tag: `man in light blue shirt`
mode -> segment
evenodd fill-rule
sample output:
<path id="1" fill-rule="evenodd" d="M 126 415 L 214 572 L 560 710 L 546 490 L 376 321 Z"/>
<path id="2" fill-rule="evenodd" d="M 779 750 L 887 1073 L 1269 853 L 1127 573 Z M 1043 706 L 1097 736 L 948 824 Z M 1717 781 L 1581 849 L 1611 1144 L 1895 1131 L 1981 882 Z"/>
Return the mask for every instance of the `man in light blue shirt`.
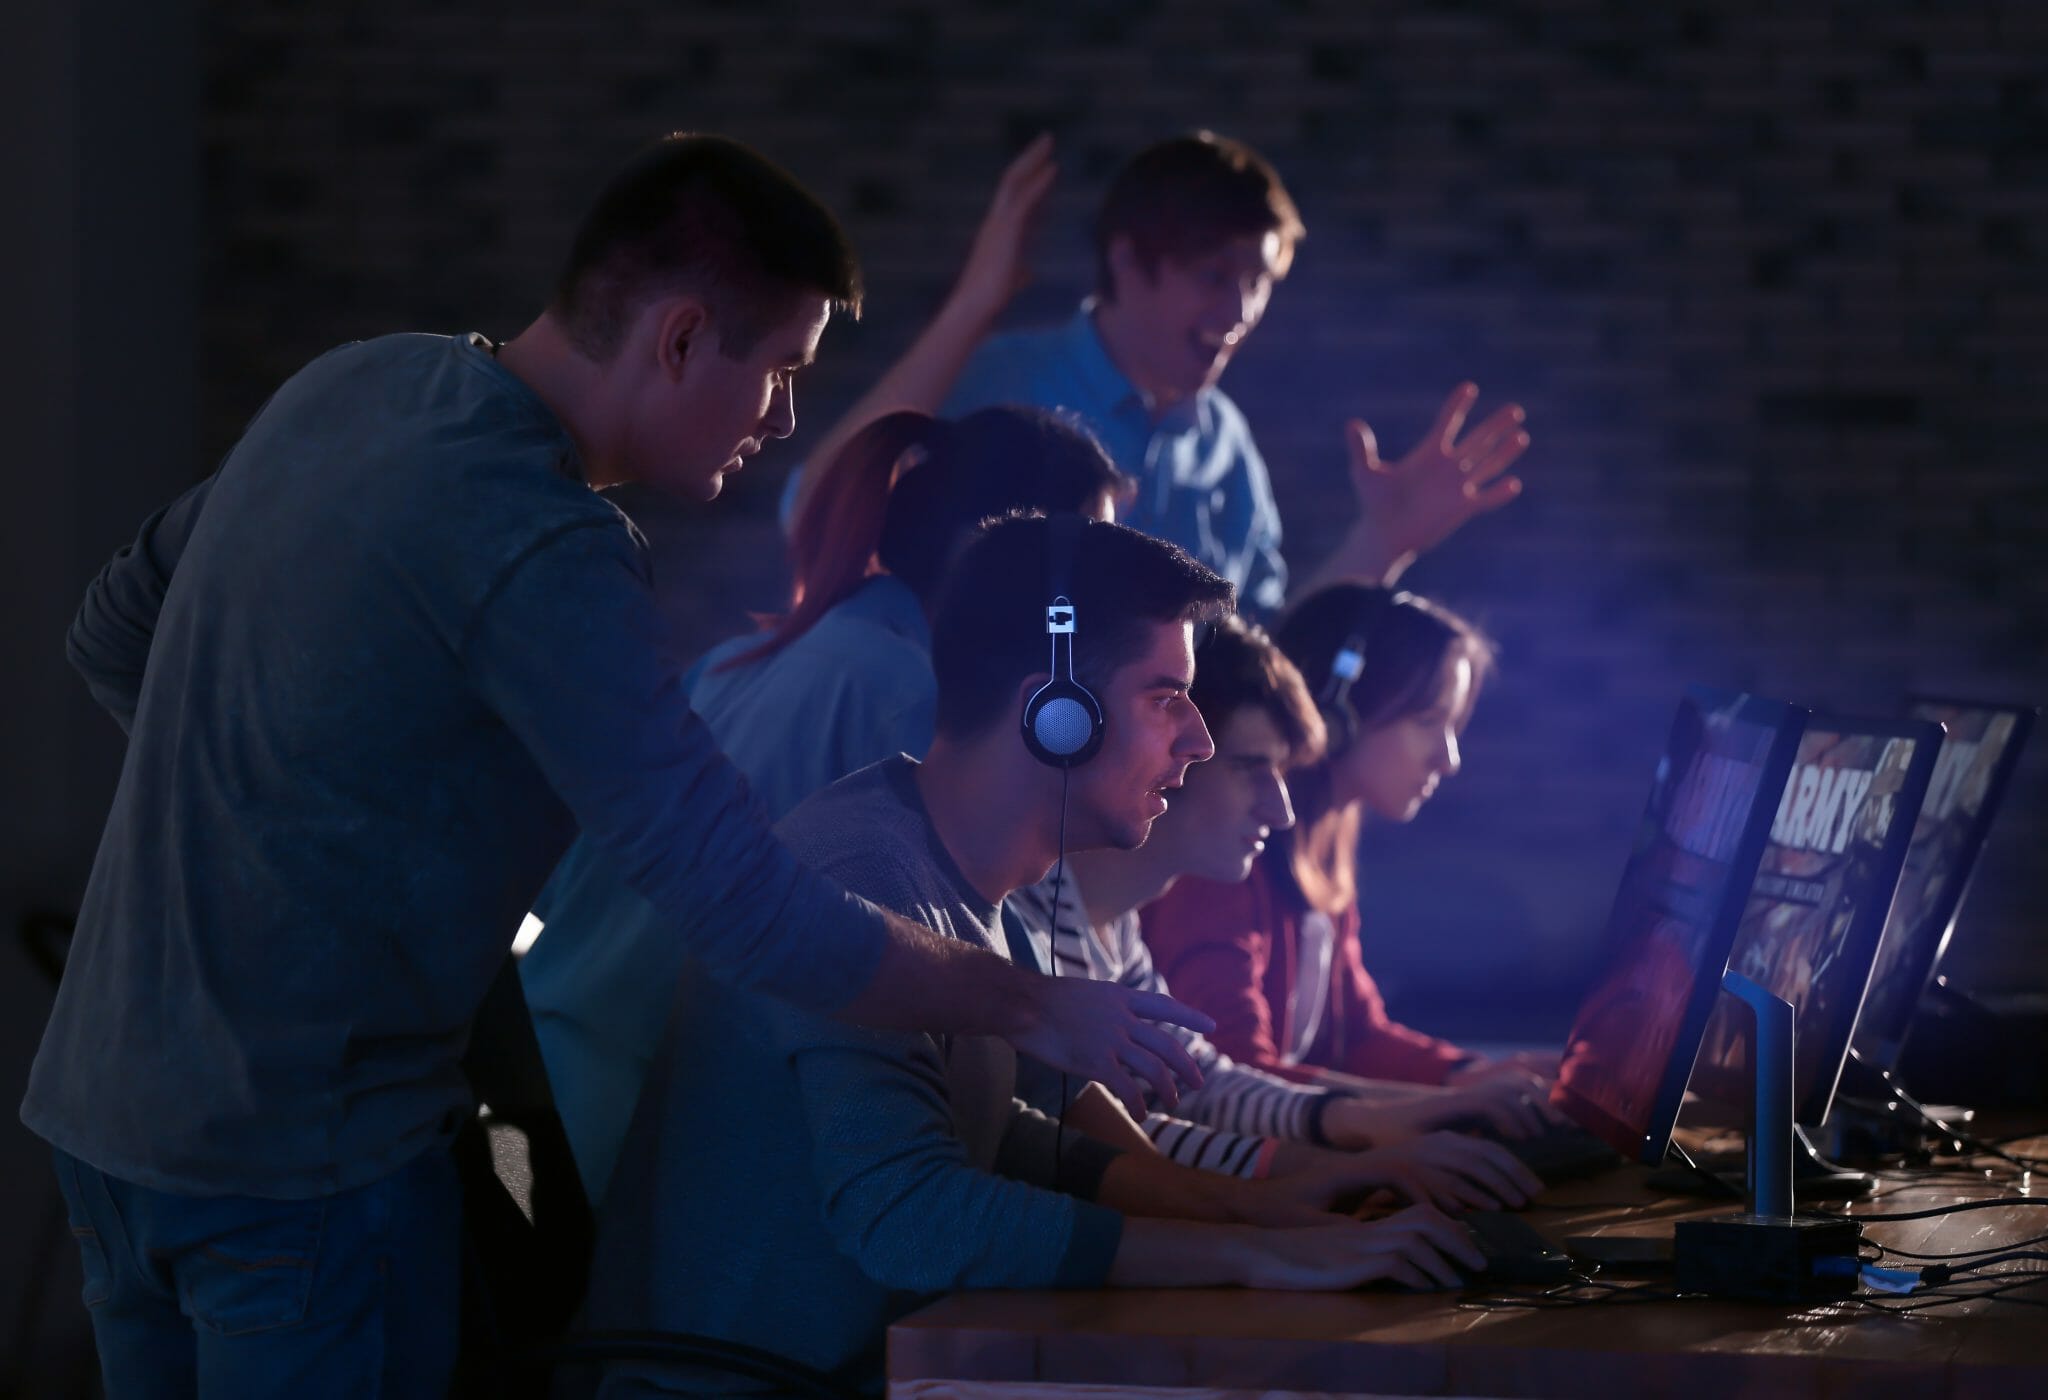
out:
<path id="1" fill-rule="evenodd" d="M 1233 582 L 1247 613 L 1277 612 L 1291 590 L 1279 516 L 1265 465 L 1242 414 L 1217 385 L 1231 358 L 1256 327 L 1305 230 L 1292 201 L 1273 168 L 1249 146 L 1200 131 L 1158 143 L 1137 154 L 1114 178 L 1096 221 L 1097 289 L 1065 327 L 989 335 L 1022 278 L 1025 235 L 1054 177 L 1050 138 L 1037 139 L 1006 170 L 952 295 L 910 349 L 820 442 L 812 460 L 823 461 L 864 422 L 898 407 L 961 413 L 996 401 L 1069 410 L 1104 442 L 1118 468 L 1137 480 L 1137 496 L 1118 517 L 1180 545 Z M 1299 594 L 1347 577 L 1391 585 L 1414 559 L 1472 517 L 1513 500 L 1521 484 L 1506 472 L 1528 444 L 1519 406 L 1506 405 L 1466 432 L 1477 386 L 1454 388 L 1428 435 L 1399 460 L 1381 461 L 1370 428 L 1354 419 L 1345 428 L 1358 515 L 1333 554 L 1293 590 Z M 805 486 L 799 476 L 785 495 L 791 519 Z"/>
<path id="2" fill-rule="evenodd" d="M 1281 527 L 1265 466 L 1242 414 L 1230 397 L 1211 385 L 1174 400 L 1148 399 L 1114 361 L 1097 326 L 1105 309 L 1091 298 L 1065 325 L 994 336 L 967 363 L 945 406 L 949 415 L 1003 402 L 1055 406 L 1071 413 L 1097 436 L 1116 464 L 1137 482 L 1134 497 L 1118 504 L 1120 522 L 1180 545 L 1232 582 L 1247 606 L 1260 613 L 1278 610 L 1285 592 L 1287 569 L 1280 553 Z"/>

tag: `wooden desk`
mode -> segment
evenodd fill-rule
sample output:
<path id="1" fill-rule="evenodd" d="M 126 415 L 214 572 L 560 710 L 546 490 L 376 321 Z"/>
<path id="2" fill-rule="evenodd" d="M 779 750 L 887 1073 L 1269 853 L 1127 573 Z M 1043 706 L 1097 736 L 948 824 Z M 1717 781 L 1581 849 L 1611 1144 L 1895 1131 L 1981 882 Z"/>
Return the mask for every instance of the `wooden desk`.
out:
<path id="1" fill-rule="evenodd" d="M 1907 1316 L 1886 1315 L 1847 1301 L 1807 1307 L 1694 1299 L 1596 1304 L 1565 1310 L 1481 1309 L 1457 1294 L 1122 1291 L 957 1294 L 906 1319 L 891 1330 L 888 1368 L 891 1400 L 1132 1394 L 1579 1397 L 1619 1400 L 1665 1395 L 1881 1397 L 2048 1396 L 2048 1309 L 1982 1299 Z M 1550 1237 L 1664 1230 L 1682 1216 L 1725 1212 L 1727 1205 L 1655 1200 L 1632 1167 L 1549 1193 L 1527 1219 Z M 2016 1206 L 1929 1220 L 1871 1224 L 1865 1233 L 1882 1243 L 1933 1254 L 2048 1235 L 2048 1209 Z M 1912 1210 L 2017 1192 L 2009 1170 L 1998 1183 L 1886 1184 L 1878 1198 L 1851 1208 L 1858 1214 Z M 2048 1303 L 2048 1283 L 2024 1295 Z M 2048 1149 L 2043 1138 L 2027 1146 L 2036 1157 Z"/>

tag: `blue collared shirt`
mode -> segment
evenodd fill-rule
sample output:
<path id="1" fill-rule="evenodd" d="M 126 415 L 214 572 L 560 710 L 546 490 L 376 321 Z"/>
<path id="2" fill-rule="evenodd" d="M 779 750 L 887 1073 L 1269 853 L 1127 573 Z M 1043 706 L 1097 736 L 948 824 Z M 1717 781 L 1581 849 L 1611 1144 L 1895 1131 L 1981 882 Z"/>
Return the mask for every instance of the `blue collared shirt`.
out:
<path id="1" fill-rule="evenodd" d="M 952 417 L 998 403 L 1028 404 L 1067 411 L 1099 438 L 1118 468 L 1138 481 L 1137 500 L 1118 512 L 1121 522 L 1184 548 L 1236 585 L 1241 608 L 1259 615 L 1277 611 L 1284 599 L 1288 572 L 1280 552 L 1281 526 L 1266 467 L 1239 408 L 1219 389 L 1209 388 L 1155 416 L 1131 381 L 1114 365 L 1095 328 L 1091 302 L 1084 302 L 1073 318 L 1058 326 L 991 336 L 969 360 L 943 410 Z"/>

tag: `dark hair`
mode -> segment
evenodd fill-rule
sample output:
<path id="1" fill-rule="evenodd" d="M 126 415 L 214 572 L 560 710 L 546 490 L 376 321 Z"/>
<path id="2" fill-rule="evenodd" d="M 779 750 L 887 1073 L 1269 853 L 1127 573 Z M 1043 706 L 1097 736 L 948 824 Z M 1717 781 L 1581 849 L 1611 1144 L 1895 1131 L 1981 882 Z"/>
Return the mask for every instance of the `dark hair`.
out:
<path id="1" fill-rule="evenodd" d="M 1277 233 L 1281 244 L 1275 275 L 1284 276 L 1305 229 L 1294 203 L 1273 167 L 1248 145 L 1206 130 L 1161 141 L 1139 152 L 1115 174 L 1097 217 L 1094 234 L 1098 268 L 1098 296 L 1113 302 L 1116 292 L 1108 255 L 1115 237 L 1129 237 L 1140 266 L 1151 276 L 1163 257 L 1181 262 L 1210 253 L 1231 239 Z"/>
<path id="2" fill-rule="evenodd" d="M 983 520 L 1017 511 L 1079 513 L 1103 493 L 1116 493 L 1125 481 L 1092 435 L 1048 410 L 996 405 L 953 422 L 910 410 L 888 414 L 858 431 L 826 466 L 792 529 L 789 550 L 793 579 L 791 608 L 770 624 L 769 635 L 758 645 L 722 662 L 718 670 L 733 669 L 772 656 L 808 631 L 826 612 L 852 594 L 879 564 L 929 604 L 955 554 Z"/>
<path id="3" fill-rule="evenodd" d="M 1337 654 L 1354 636 L 1363 642 L 1364 666 L 1337 714 L 1327 716 L 1328 756 L 1289 779 L 1298 821 L 1293 831 L 1275 835 L 1275 870 L 1286 870 L 1309 905 L 1333 914 L 1356 900 L 1356 847 L 1362 817 L 1355 804 L 1339 807 L 1333 802 L 1330 769 L 1357 736 L 1434 705 L 1445 660 L 1461 647 L 1473 663 L 1473 698 L 1496 661 L 1493 645 L 1476 626 L 1445 607 L 1416 595 L 1358 583 L 1340 583 L 1317 591 L 1295 605 L 1274 629 L 1278 644 L 1299 669 L 1321 705 L 1329 703 L 1330 679 Z"/>
<path id="4" fill-rule="evenodd" d="M 606 186 L 585 216 L 557 282 L 550 308 L 579 352 L 603 364 L 616 356 L 634 316 L 654 297 L 688 291 L 702 297 L 715 322 L 723 355 L 743 357 L 780 321 L 792 314 L 802 293 L 815 293 L 857 317 L 861 298 L 859 267 L 849 241 L 832 214 L 788 173 L 742 143 L 718 136 L 675 132 L 639 154 Z"/>
<path id="5" fill-rule="evenodd" d="M 1049 525 L 1043 516 L 1013 516 L 991 523 L 961 554 L 940 594 L 933 620 L 933 664 L 938 684 L 936 732 L 954 737 L 977 733 L 1010 713 L 1021 681 L 1047 669 L 1050 655 L 1045 614 L 1048 599 Z M 1177 547 L 1120 525 L 1085 520 L 1076 537 L 1071 572 L 1065 590 L 1075 606 L 1074 675 L 1100 697 L 1114 671 L 1143 651 L 1146 629 L 1163 624 L 1214 620 L 1234 606 L 1233 585 Z"/>
<path id="6" fill-rule="evenodd" d="M 1196 671 L 1191 696 L 1212 734 L 1219 737 L 1232 716 L 1243 708 L 1256 707 L 1267 713 L 1290 749 L 1290 765 L 1309 764 L 1321 756 L 1325 743 L 1325 726 L 1303 676 L 1263 629 L 1234 615 L 1220 619 L 1196 651 Z"/>

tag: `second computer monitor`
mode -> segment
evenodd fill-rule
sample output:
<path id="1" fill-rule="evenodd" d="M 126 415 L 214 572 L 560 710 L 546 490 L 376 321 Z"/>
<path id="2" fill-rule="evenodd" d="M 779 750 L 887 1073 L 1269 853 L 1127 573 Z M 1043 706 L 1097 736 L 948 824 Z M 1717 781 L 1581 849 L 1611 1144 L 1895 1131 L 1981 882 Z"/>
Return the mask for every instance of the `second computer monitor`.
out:
<path id="1" fill-rule="evenodd" d="M 1910 708 L 1916 718 L 1942 723 L 1948 732 L 1909 846 L 1898 894 L 1884 930 L 1854 1043 L 1859 1058 L 1882 1071 L 1895 1069 L 1915 1010 L 1945 951 L 1988 830 L 2038 712 L 2031 707 L 1920 698 Z"/>
<path id="2" fill-rule="evenodd" d="M 1694 687 L 1680 705 L 1608 923 L 1604 944 L 1615 961 L 1581 1006 L 1566 1046 L 1552 1103 L 1623 1153 L 1653 1163 L 1661 1161 L 1746 900 L 1796 749 L 1806 711 L 1775 701 Z"/>
<path id="3" fill-rule="evenodd" d="M 1942 744 L 1942 730 L 1931 722 L 1815 716 L 1809 719 L 1778 807 L 1727 965 L 1792 1005 L 1795 1015 L 1794 1120 L 1811 1125 L 1824 1119 L 1839 1077 L 1910 839 Z M 1689 1087 L 1717 1105 L 1746 1106 L 1753 1086 L 1751 1018 L 1745 1008 L 1724 996 L 1709 1018 Z"/>

